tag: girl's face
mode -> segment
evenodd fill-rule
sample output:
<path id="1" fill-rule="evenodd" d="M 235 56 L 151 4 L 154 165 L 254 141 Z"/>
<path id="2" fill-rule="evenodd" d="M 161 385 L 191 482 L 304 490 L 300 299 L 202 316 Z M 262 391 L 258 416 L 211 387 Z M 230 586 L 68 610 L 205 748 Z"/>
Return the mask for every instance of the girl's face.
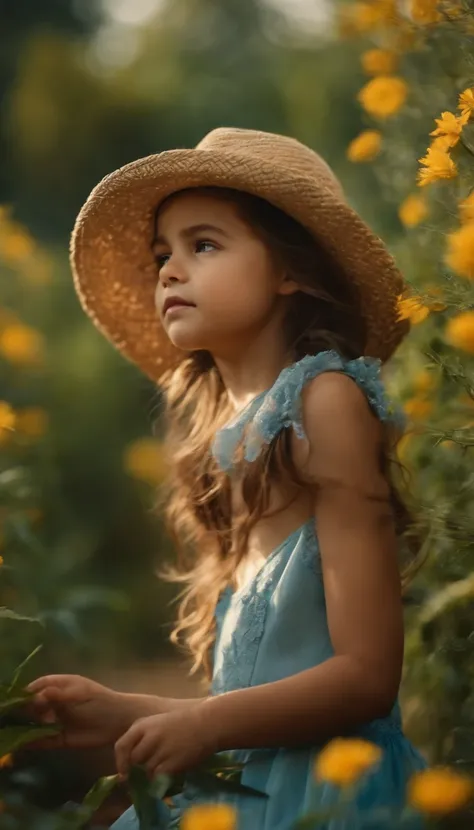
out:
<path id="1" fill-rule="evenodd" d="M 158 213 L 156 232 L 153 248 L 159 273 L 155 299 L 157 310 L 168 337 L 176 347 L 187 351 L 206 350 L 215 356 L 232 357 L 248 346 L 265 328 L 283 320 L 284 296 L 298 290 L 297 285 L 278 272 L 266 246 L 243 221 L 232 203 L 197 191 L 178 194 L 170 199 Z"/>

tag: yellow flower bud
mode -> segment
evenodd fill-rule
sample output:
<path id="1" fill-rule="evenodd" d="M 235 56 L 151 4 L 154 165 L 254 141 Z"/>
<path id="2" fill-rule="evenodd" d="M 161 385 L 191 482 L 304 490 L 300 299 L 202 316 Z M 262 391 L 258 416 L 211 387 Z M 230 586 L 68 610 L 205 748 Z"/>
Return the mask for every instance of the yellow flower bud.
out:
<path id="1" fill-rule="evenodd" d="M 370 80 L 360 91 L 358 95 L 358 100 L 366 111 L 373 117 L 384 119 L 397 113 L 404 104 L 408 94 L 408 85 L 404 79 L 396 76 L 381 75 Z"/>
<path id="2" fill-rule="evenodd" d="M 407 401 L 404 406 L 405 411 L 408 417 L 413 420 L 420 420 L 429 416 L 433 408 L 433 403 L 425 399 L 417 397 L 414 397 Z"/>
<path id="3" fill-rule="evenodd" d="M 366 130 L 357 136 L 350 144 L 347 149 L 347 156 L 350 161 L 355 162 L 361 162 L 370 161 L 376 157 L 380 151 L 382 139 L 381 132 L 374 130 Z"/>
<path id="4" fill-rule="evenodd" d="M 445 335 L 447 342 L 453 346 L 474 355 L 474 311 L 467 311 L 459 314 L 449 320 L 445 329 Z"/>
<path id="5" fill-rule="evenodd" d="M 421 24 L 428 24 L 437 22 L 441 20 L 442 16 L 438 9 L 438 0 L 412 0 L 411 7 L 411 16 L 414 21 Z"/>
<path id="6" fill-rule="evenodd" d="M 0 334 L 0 352 L 4 358 L 15 364 L 34 364 L 39 362 L 42 356 L 43 346 L 43 340 L 41 334 L 34 329 L 20 323 L 8 325 Z"/>
<path id="7" fill-rule="evenodd" d="M 468 222 L 456 231 L 448 235 L 447 239 L 448 245 L 447 251 L 445 257 L 445 261 L 448 266 L 459 275 L 467 279 L 474 280 L 474 222 Z"/>
<path id="8" fill-rule="evenodd" d="M 402 203 L 399 208 L 399 217 L 402 223 L 407 227 L 415 227 L 424 219 L 425 219 L 428 213 L 428 208 L 425 200 L 417 194 L 411 194 Z"/>
<path id="9" fill-rule="evenodd" d="M 342 787 L 347 786 L 355 782 L 380 760 L 382 753 L 380 748 L 373 743 L 360 739 L 349 739 L 337 738 L 328 743 L 316 759 L 314 772 L 316 780 L 327 781 Z"/>
<path id="10" fill-rule="evenodd" d="M 237 816 L 236 811 L 231 805 L 223 804 L 206 804 L 193 806 L 184 812 L 180 826 L 182 830 L 234 830 L 237 826 Z"/>
<path id="11" fill-rule="evenodd" d="M 449 769 L 427 769 L 412 776 L 408 788 L 408 800 L 411 805 L 421 812 L 436 816 L 440 816 L 454 811 L 466 805 L 472 797 L 474 792 L 472 780 Z"/>
<path id="12" fill-rule="evenodd" d="M 148 437 L 144 437 L 133 442 L 126 449 L 124 455 L 124 465 L 127 472 L 133 477 L 151 485 L 155 485 L 161 482 L 164 478 L 166 474 L 166 463 L 164 449 L 163 445 L 158 441 Z"/>
<path id="13" fill-rule="evenodd" d="M 426 369 L 423 369 L 418 372 L 415 377 L 413 382 L 413 386 L 415 390 L 419 393 L 431 391 L 435 388 L 437 383 L 437 379 L 433 372 Z"/>
<path id="14" fill-rule="evenodd" d="M 365 72 L 370 75 L 389 75 L 395 71 L 398 61 L 397 55 L 393 52 L 383 49 L 372 49 L 363 53 L 361 57 L 362 66 Z"/>

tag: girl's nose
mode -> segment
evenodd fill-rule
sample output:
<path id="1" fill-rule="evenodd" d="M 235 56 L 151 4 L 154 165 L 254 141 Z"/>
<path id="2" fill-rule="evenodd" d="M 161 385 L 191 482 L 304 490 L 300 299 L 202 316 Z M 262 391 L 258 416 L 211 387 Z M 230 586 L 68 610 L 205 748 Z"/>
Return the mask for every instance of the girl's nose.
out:
<path id="1" fill-rule="evenodd" d="M 160 268 L 159 275 L 160 282 L 164 287 L 176 283 L 183 283 L 187 281 L 187 277 L 183 268 L 179 264 L 176 259 L 170 257 L 164 265 Z"/>

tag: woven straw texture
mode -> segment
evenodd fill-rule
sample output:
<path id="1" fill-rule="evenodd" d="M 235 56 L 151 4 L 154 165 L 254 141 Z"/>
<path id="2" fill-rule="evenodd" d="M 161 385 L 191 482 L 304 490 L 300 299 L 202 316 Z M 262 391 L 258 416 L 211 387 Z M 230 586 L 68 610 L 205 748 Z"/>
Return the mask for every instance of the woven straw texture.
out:
<path id="1" fill-rule="evenodd" d="M 309 148 L 292 138 L 258 131 L 233 128 L 219 128 L 211 132 L 193 149 L 170 150 L 132 162 L 105 177 L 94 189 L 78 215 L 71 240 L 71 262 L 75 286 L 82 305 L 100 331 L 126 356 L 155 381 L 182 359 L 183 353 L 172 346 L 163 330 L 154 305 L 157 271 L 151 249 L 154 215 L 157 206 L 170 194 L 189 187 L 220 186 L 243 190 L 263 198 L 299 220 L 343 267 L 347 275 L 358 287 L 368 331 L 365 354 L 387 361 L 408 330 L 408 322 L 399 320 L 397 298 L 406 287 L 386 247 L 345 201 L 341 186 L 323 159 Z"/>

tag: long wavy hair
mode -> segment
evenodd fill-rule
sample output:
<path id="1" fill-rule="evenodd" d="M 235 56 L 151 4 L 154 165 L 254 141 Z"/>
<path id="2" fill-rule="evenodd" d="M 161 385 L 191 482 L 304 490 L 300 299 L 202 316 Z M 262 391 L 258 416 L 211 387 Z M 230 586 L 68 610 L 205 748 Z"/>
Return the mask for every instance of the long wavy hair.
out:
<path id="1" fill-rule="evenodd" d="M 308 485 L 299 476 L 292 459 L 289 430 L 284 430 L 263 450 L 256 462 L 246 463 L 241 452 L 238 458 L 243 507 L 237 514 L 231 510 L 231 494 L 229 476 L 220 470 L 210 450 L 216 432 L 232 415 L 225 386 L 211 354 L 205 351 L 196 351 L 186 356 L 175 370 L 169 372 L 163 380 L 165 429 L 170 475 L 163 489 L 159 507 L 164 512 L 167 529 L 176 550 L 177 560 L 161 573 L 162 577 L 183 584 L 176 626 L 171 635 L 172 642 L 184 645 L 193 657 L 192 673 L 202 666 L 210 678 L 212 648 L 215 636 L 214 612 L 220 594 L 231 582 L 237 566 L 245 555 L 250 532 L 263 515 L 268 515 L 271 488 L 282 479 L 292 482 L 297 492 Z M 241 219 L 248 224 L 266 246 L 276 266 L 283 266 L 287 275 L 301 285 L 302 291 L 289 296 L 285 321 L 289 357 L 296 361 L 327 349 L 334 349 L 348 360 L 365 354 L 366 330 L 357 290 L 338 265 L 301 224 L 260 197 L 225 188 L 206 187 L 198 190 L 235 205 Z M 386 426 L 380 454 L 381 469 L 390 486 L 390 497 L 397 537 L 407 537 L 412 523 L 411 514 L 402 495 L 403 479 L 394 451 L 399 437 L 392 427 Z M 409 558 L 416 557 L 415 546 L 408 544 Z"/>

